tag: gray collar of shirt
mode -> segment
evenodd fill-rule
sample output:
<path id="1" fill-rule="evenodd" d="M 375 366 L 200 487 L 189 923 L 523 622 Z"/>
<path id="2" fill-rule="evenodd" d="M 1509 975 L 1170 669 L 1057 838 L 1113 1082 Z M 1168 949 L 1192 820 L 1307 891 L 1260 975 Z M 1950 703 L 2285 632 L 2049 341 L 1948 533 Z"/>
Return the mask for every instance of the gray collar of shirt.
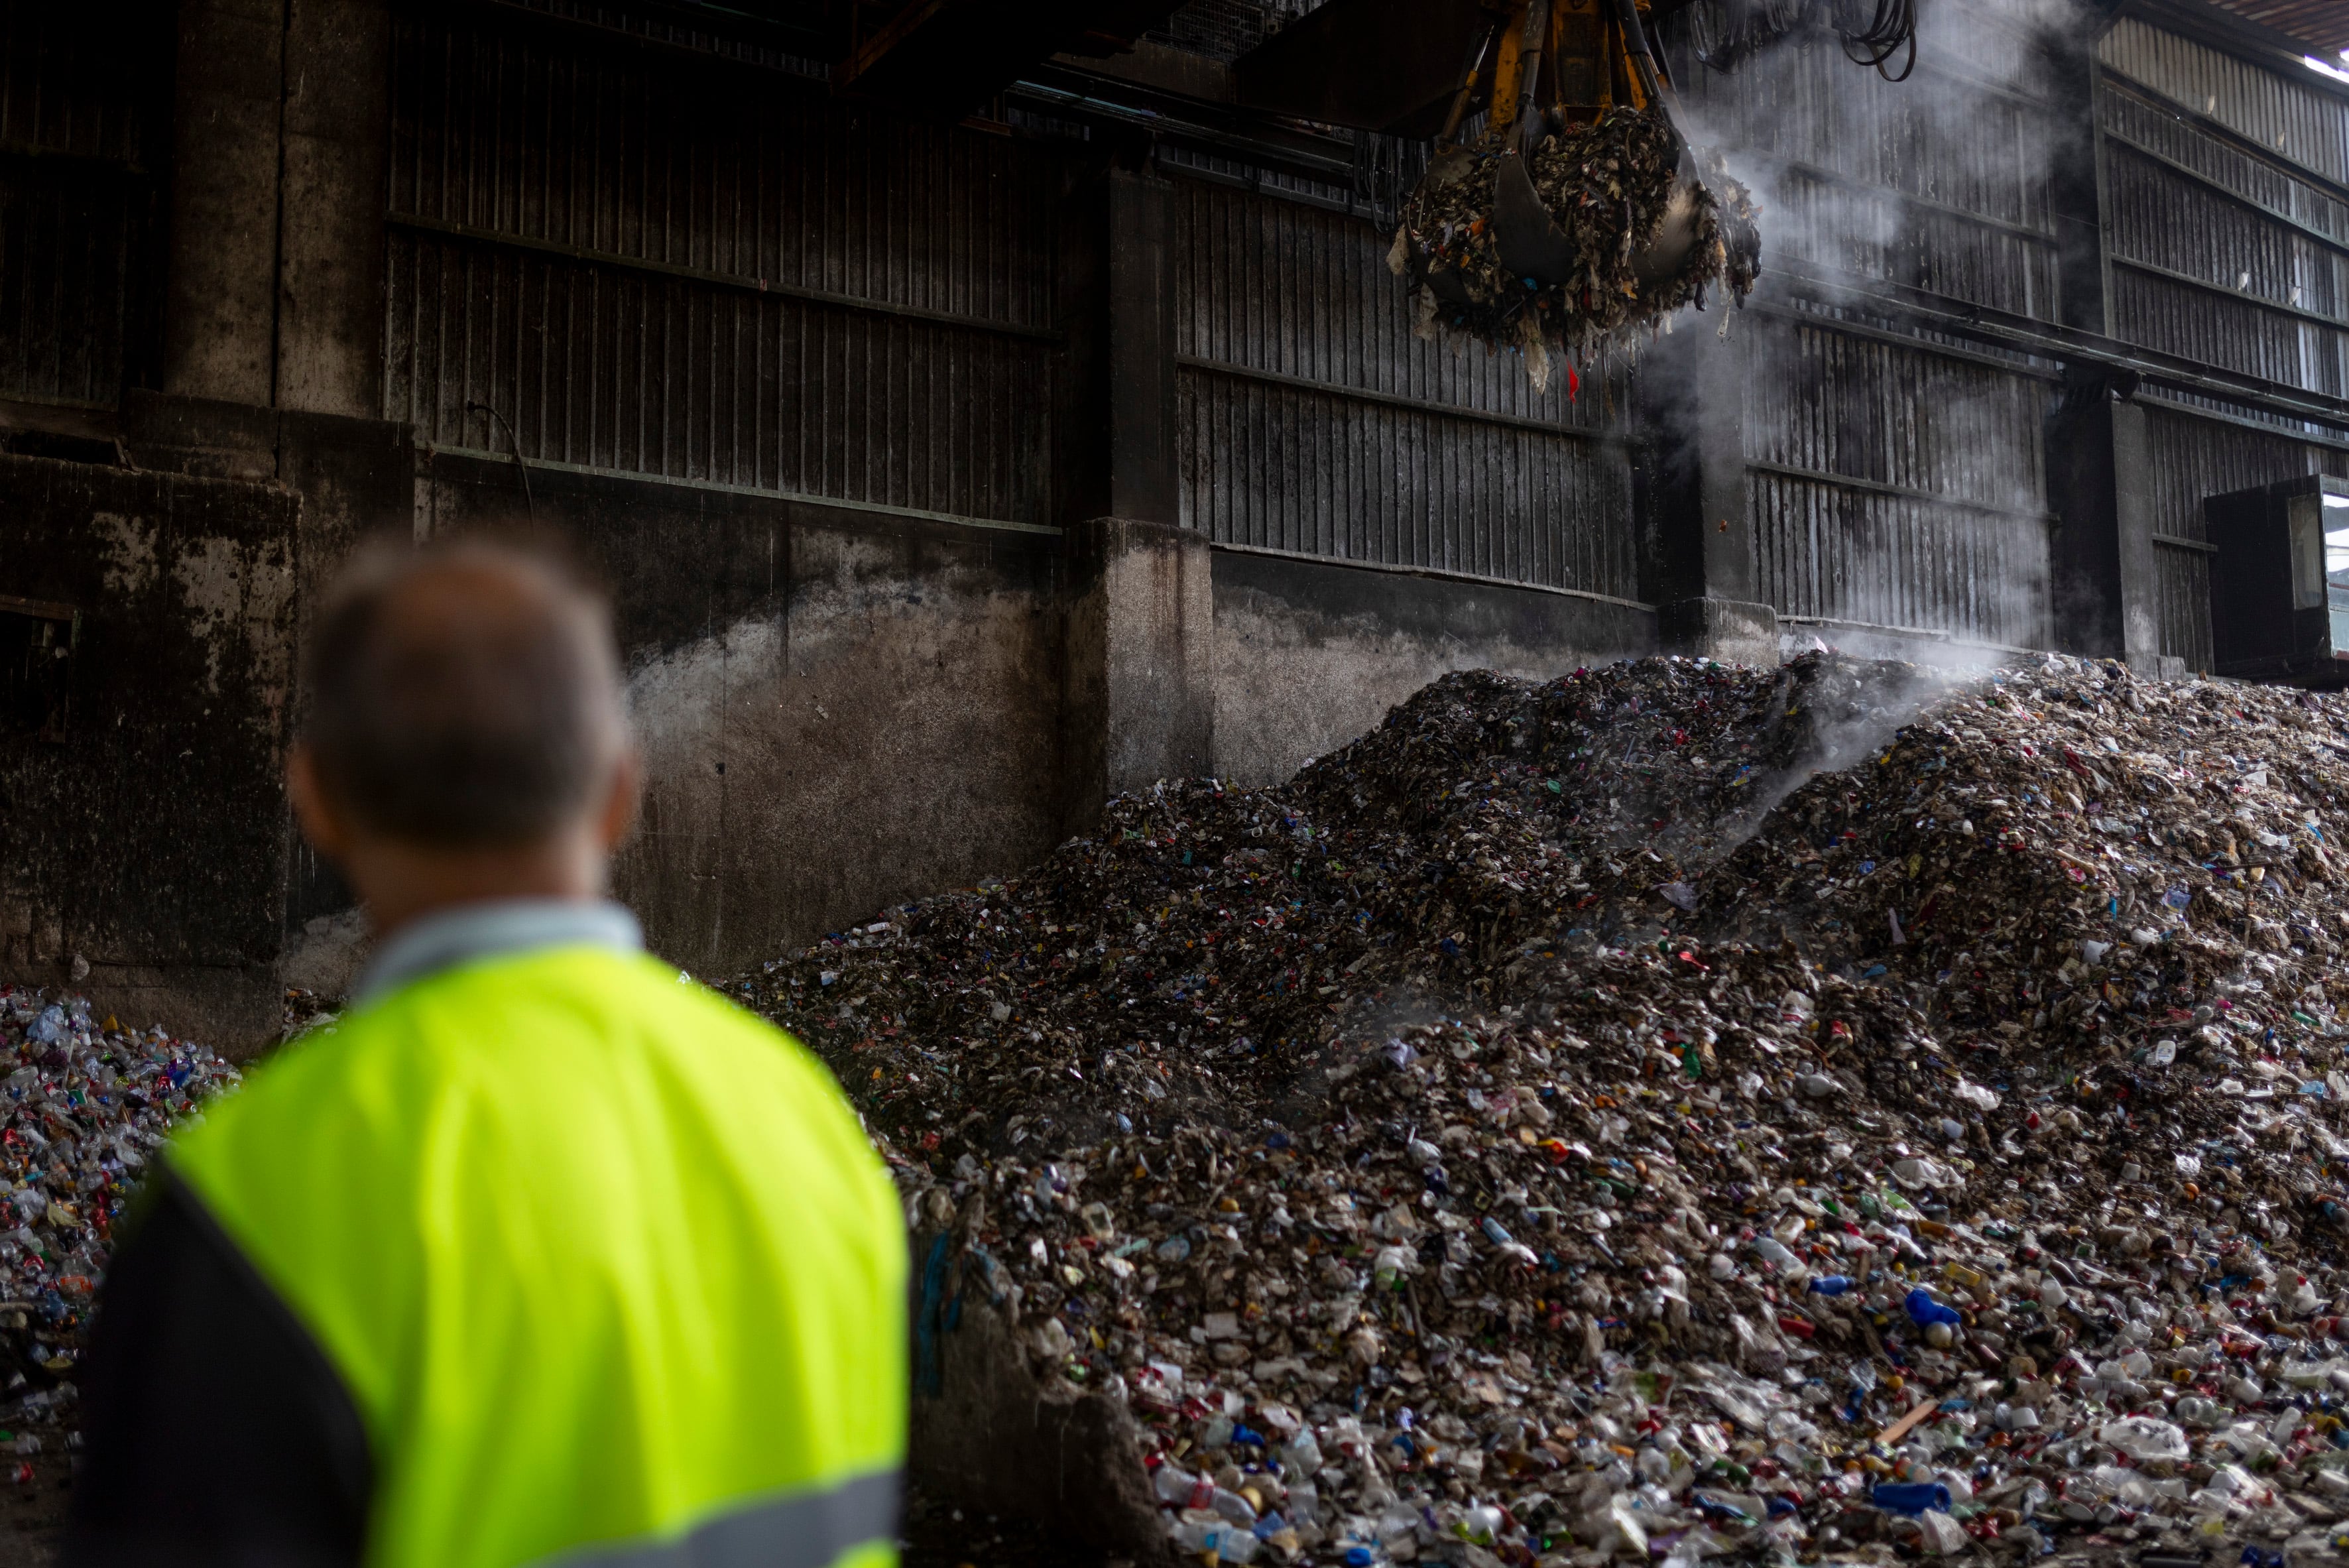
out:
<path id="1" fill-rule="evenodd" d="M 594 945 L 627 953 L 643 950 L 640 923 L 628 910 L 616 903 L 545 899 L 514 899 L 468 903 L 424 916 L 401 928 L 383 944 L 363 971 L 351 998 L 354 1004 L 369 1002 L 409 983 L 451 967 L 485 958 L 558 946 Z"/>

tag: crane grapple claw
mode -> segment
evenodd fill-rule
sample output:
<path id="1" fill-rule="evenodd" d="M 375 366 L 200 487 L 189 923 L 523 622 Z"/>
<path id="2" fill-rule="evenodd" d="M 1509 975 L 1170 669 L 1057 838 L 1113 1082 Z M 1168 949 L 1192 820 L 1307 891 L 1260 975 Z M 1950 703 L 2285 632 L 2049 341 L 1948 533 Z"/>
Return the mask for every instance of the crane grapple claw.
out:
<path id="1" fill-rule="evenodd" d="M 1573 278 L 1579 260 L 1578 247 L 1556 225 L 1532 181 L 1526 159 L 1511 150 L 1497 160 L 1492 220 L 1494 241 L 1498 259 L 1509 273 L 1545 285 L 1565 284 Z"/>

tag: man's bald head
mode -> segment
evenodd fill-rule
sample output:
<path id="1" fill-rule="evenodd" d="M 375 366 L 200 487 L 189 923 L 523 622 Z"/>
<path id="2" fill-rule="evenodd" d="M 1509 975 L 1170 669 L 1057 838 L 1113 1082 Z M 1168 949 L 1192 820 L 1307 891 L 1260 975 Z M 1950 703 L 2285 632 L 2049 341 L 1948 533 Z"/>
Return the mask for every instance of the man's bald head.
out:
<path id="1" fill-rule="evenodd" d="M 543 841 L 597 805 L 626 746 L 624 702 L 607 606 L 554 561 L 509 545 L 462 542 L 418 551 L 385 549 L 364 551 L 336 584 L 316 624 L 309 663 L 310 715 L 304 738 L 319 787 L 355 829 L 427 850 L 514 847 Z"/>

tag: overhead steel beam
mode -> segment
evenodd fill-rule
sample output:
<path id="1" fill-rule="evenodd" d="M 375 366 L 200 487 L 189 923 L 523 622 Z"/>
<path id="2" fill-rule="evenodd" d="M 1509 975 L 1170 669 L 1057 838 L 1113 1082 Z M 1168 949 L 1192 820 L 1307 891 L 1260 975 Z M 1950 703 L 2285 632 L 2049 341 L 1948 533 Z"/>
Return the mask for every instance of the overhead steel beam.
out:
<path id="1" fill-rule="evenodd" d="M 886 24 L 859 43 L 832 72 L 835 89 L 933 119 L 959 120 L 1054 53 L 1105 56 L 1125 49 L 1177 7 L 1178 0 L 910 0 Z"/>
<path id="2" fill-rule="evenodd" d="M 1498 7 L 1483 0 L 1330 0 L 1239 58 L 1233 66 L 1239 103 L 1246 108 L 1353 129 L 1425 137 L 1436 130 L 1459 84 L 1461 57 L 1491 25 Z"/>

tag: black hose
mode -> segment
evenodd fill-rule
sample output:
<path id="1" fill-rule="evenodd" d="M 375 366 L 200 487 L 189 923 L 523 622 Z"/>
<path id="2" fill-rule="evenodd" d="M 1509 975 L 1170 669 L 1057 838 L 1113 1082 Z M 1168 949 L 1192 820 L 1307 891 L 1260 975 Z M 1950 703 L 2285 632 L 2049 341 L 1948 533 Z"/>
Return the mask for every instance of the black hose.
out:
<path id="1" fill-rule="evenodd" d="M 1916 0 L 1701 0 L 1688 8 L 1698 58 L 1711 69 L 1732 72 L 1781 37 L 1806 27 L 1824 27 L 1836 33 L 1848 58 L 1874 68 L 1889 81 L 1906 81 L 1916 65 L 1918 15 Z M 1896 74 L 1889 62 L 1906 54 Z M 1863 22 L 1854 15 L 1864 8 L 1868 14 Z"/>
<path id="2" fill-rule="evenodd" d="M 1867 26 L 1855 29 L 1845 29 L 1839 17 L 1835 25 L 1848 59 L 1872 67 L 1889 82 L 1904 81 L 1913 71 L 1916 61 L 1916 36 L 1918 21 L 1915 0 L 1875 0 L 1873 16 Z M 1908 58 L 1897 75 L 1887 69 L 1888 63 L 1906 46 Z"/>

